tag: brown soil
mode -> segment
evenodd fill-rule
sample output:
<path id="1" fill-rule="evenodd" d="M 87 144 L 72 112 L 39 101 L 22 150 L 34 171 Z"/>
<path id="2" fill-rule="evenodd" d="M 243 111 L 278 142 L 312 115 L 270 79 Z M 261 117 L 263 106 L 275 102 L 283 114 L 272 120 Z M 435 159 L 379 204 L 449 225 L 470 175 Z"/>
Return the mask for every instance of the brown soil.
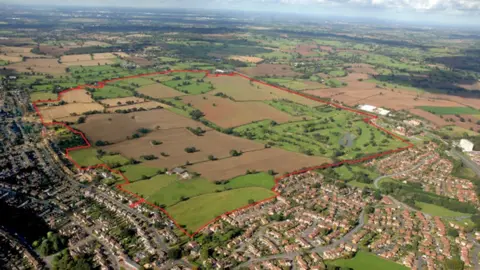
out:
<path id="1" fill-rule="evenodd" d="M 253 122 L 266 119 L 270 119 L 280 123 L 296 120 L 300 120 L 302 118 L 297 118 L 276 109 L 262 102 L 235 102 L 227 98 L 205 95 L 197 95 L 193 96 L 186 96 L 182 98 L 183 102 L 192 104 L 196 108 L 197 108 L 205 114 L 206 119 L 224 128 L 239 126 Z"/>
<path id="2" fill-rule="evenodd" d="M 15 70 L 19 72 L 31 72 L 31 71 L 56 75 L 59 74 L 65 74 L 67 65 L 59 64 L 56 59 L 28 59 L 25 61 L 12 64 L 8 65 L 7 67 Z"/>
<path id="3" fill-rule="evenodd" d="M 170 108 L 170 106 L 168 105 L 153 101 L 148 101 L 146 102 L 138 103 L 130 105 L 116 106 L 111 107 L 107 108 L 107 112 L 114 112 L 118 110 L 128 110 L 136 108 L 139 109 L 141 108 L 146 109 L 166 108 Z"/>
<path id="4" fill-rule="evenodd" d="M 124 141 L 120 143 L 104 147 L 105 150 L 110 151 L 119 152 L 126 157 L 138 159 L 143 155 L 155 155 L 159 159 L 145 162 L 146 165 L 171 168 L 185 165 L 187 161 L 193 163 L 204 161 L 209 162 L 208 156 L 212 155 L 218 158 L 228 157 L 231 149 L 235 149 L 243 151 L 251 151 L 265 148 L 263 144 L 240 138 L 223 134 L 214 130 L 208 131 L 201 136 L 196 136 L 186 129 L 180 128 L 181 129 L 158 130 L 138 139 Z M 188 147 L 195 147 L 200 151 L 193 153 L 188 153 L 184 151 Z M 152 145 L 153 139 L 163 143 L 160 145 Z M 168 157 L 161 156 L 162 152 L 168 153 Z"/>
<path id="5" fill-rule="evenodd" d="M 242 154 L 241 156 L 224 159 L 210 162 L 201 163 L 186 167 L 187 169 L 198 172 L 204 177 L 213 181 L 229 179 L 240 175 L 244 175 L 247 170 L 266 171 L 271 169 L 281 174 L 299 169 L 305 167 L 309 167 L 331 162 L 329 159 L 321 157 L 313 157 L 278 149 L 271 148 Z"/>
<path id="6" fill-rule="evenodd" d="M 304 97 L 289 93 L 271 86 L 258 83 L 252 83 L 247 79 L 238 76 L 232 77 L 225 76 L 221 77 L 214 77 L 206 79 L 213 84 L 216 90 L 212 91 L 212 94 L 222 92 L 237 101 L 255 101 L 279 99 L 288 99 L 293 101 L 299 103 L 311 106 L 317 106 L 318 102 L 308 99 Z"/>
<path id="7" fill-rule="evenodd" d="M 97 114 L 88 116 L 85 123 L 75 126 L 80 130 L 86 134 L 86 136 L 94 142 L 100 140 L 108 141 L 112 143 L 118 142 L 126 140 L 127 136 L 131 136 L 141 128 L 147 128 L 152 130 L 156 130 L 158 126 L 161 129 L 166 129 L 186 127 L 201 127 L 204 129 L 209 129 L 200 123 L 190 119 L 178 115 L 164 109 L 158 109 L 160 110 L 155 110 L 136 112 L 124 114 L 119 114 L 115 113 L 109 114 Z"/>
<path id="8" fill-rule="evenodd" d="M 147 96 L 154 98 L 169 98 L 177 96 L 181 96 L 185 94 L 180 92 L 174 89 L 159 83 L 156 84 L 154 84 L 143 86 L 137 89 L 138 92 Z"/>

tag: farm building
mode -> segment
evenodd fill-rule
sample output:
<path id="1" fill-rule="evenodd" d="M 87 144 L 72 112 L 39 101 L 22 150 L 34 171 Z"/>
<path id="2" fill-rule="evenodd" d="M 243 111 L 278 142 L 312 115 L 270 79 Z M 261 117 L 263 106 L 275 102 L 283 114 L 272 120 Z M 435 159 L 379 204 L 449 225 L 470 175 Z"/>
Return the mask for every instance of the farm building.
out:
<path id="1" fill-rule="evenodd" d="M 465 139 L 461 139 L 459 142 L 458 146 L 465 152 L 471 152 L 473 150 L 474 144 L 470 141 Z"/>
<path id="2" fill-rule="evenodd" d="M 188 173 L 185 169 L 177 167 L 171 170 L 172 171 L 167 171 L 166 174 L 169 175 L 174 175 L 176 174 L 181 179 L 190 179 L 191 177 L 190 173 Z"/>
<path id="3" fill-rule="evenodd" d="M 391 111 L 382 108 L 378 108 L 378 107 L 371 105 L 365 104 L 363 105 L 359 105 L 359 107 L 358 108 L 364 111 L 370 112 L 378 114 L 385 116 L 389 114 L 390 112 Z"/>

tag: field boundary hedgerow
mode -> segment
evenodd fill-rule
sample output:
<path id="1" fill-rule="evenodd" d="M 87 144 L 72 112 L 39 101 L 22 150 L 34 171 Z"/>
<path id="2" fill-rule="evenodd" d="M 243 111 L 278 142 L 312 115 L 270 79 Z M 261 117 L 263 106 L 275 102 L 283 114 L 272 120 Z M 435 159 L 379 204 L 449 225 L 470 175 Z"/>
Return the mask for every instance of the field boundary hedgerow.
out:
<path id="1" fill-rule="evenodd" d="M 78 170 L 88 170 L 98 168 L 103 168 L 113 173 L 121 176 L 125 182 L 117 185 L 117 189 L 132 196 L 133 197 L 139 199 L 130 206 L 135 207 L 143 203 L 148 205 L 163 212 L 177 227 L 180 230 L 188 236 L 192 238 L 209 225 L 215 222 L 224 216 L 271 200 L 280 195 L 277 190 L 278 185 L 280 180 L 287 177 L 307 172 L 308 171 L 336 167 L 345 164 L 355 164 L 409 149 L 414 146 L 411 142 L 377 125 L 374 120 L 378 118 L 378 116 L 362 111 L 331 102 L 279 86 L 272 85 L 256 79 L 251 78 L 243 74 L 235 72 L 227 74 L 212 74 L 208 71 L 204 70 L 172 70 L 166 71 L 141 74 L 106 80 L 99 82 L 94 85 L 79 85 L 73 88 L 67 89 L 58 93 L 57 100 L 39 100 L 32 102 L 34 108 L 44 126 L 62 125 L 73 133 L 82 137 L 85 142 L 85 145 L 65 149 L 66 156 L 75 166 Z M 111 168 L 106 164 L 102 163 L 93 166 L 83 167 L 70 157 L 69 152 L 76 150 L 90 148 L 91 144 L 83 133 L 71 127 L 63 122 L 45 122 L 41 113 L 37 106 L 39 104 L 60 101 L 63 94 L 69 91 L 82 90 L 85 88 L 102 88 L 107 84 L 115 81 L 158 75 L 173 73 L 179 72 L 205 73 L 205 76 L 217 77 L 222 76 L 238 76 L 254 82 L 278 89 L 296 95 L 340 109 L 346 110 L 360 115 L 365 116 L 364 121 L 367 124 L 382 131 L 396 139 L 401 141 L 408 146 L 370 155 L 356 159 L 344 160 L 337 162 L 328 164 L 324 164 L 295 171 L 274 178 L 275 184 L 272 190 L 276 195 L 270 197 L 224 213 L 209 221 L 194 232 L 190 233 L 176 222 L 177 221 L 164 209 L 146 200 L 140 196 L 123 188 L 123 186 L 130 184 L 129 180 L 121 171 Z"/>

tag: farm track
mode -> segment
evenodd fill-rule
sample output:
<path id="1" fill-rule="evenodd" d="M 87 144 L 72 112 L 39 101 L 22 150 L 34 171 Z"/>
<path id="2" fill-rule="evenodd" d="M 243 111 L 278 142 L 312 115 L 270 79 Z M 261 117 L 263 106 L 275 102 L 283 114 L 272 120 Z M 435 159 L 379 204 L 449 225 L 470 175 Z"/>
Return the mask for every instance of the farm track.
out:
<path id="1" fill-rule="evenodd" d="M 86 170 L 98 168 L 103 168 L 113 173 L 121 176 L 126 182 L 115 186 L 121 191 L 130 195 L 138 200 L 134 205 L 144 203 L 164 213 L 177 227 L 180 230 L 188 236 L 192 238 L 210 224 L 215 222 L 223 216 L 269 201 L 280 195 L 277 190 L 278 185 L 280 180 L 290 176 L 304 173 L 308 171 L 340 166 L 344 164 L 356 164 L 402 151 L 414 147 L 413 144 L 397 135 L 375 124 L 374 120 L 378 118 L 377 116 L 369 113 L 334 103 L 306 94 L 278 86 L 271 85 L 267 83 L 236 72 L 228 74 L 210 74 L 209 71 L 201 70 L 174 70 L 170 71 L 157 72 L 128 76 L 99 82 L 95 85 L 81 85 L 60 92 L 56 100 L 36 100 L 32 104 L 41 121 L 44 126 L 53 126 L 58 125 L 63 126 L 75 134 L 80 135 L 85 142 L 85 145 L 68 148 L 66 150 L 66 157 L 80 170 Z M 123 186 L 130 184 L 129 180 L 121 171 L 111 168 L 106 164 L 98 164 L 93 166 L 83 167 L 70 157 L 69 152 L 71 151 L 90 148 L 91 144 L 83 133 L 62 122 L 45 122 L 43 117 L 37 105 L 38 104 L 54 102 L 60 102 L 63 94 L 70 91 L 81 90 L 87 87 L 99 89 L 104 87 L 108 83 L 123 80 L 163 74 L 177 73 L 178 72 L 205 73 L 205 77 L 237 76 L 271 87 L 327 105 L 340 109 L 346 110 L 365 117 L 364 122 L 388 134 L 394 138 L 403 142 L 407 146 L 355 159 L 345 160 L 333 163 L 315 166 L 285 174 L 275 178 L 275 184 L 272 190 L 276 195 L 265 199 L 227 212 L 211 220 L 199 228 L 196 232 L 190 233 L 178 224 L 174 218 L 164 209 L 151 202 L 145 200 L 138 195 L 123 188 Z"/>

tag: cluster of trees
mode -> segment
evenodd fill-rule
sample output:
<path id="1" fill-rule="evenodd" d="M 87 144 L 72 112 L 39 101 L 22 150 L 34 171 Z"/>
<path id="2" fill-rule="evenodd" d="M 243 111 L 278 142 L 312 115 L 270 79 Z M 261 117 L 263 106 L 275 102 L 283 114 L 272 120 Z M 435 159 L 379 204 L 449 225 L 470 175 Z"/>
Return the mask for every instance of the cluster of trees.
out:
<path id="1" fill-rule="evenodd" d="M 230 151 L 230 155 L 233 157 L 240 156 L 242 153 L 243 152 L 233 149 Z"/>
<path id="2" fill-rule="evenodd" d="M 84 270 L 95 269 L 92 256 L 88 255 L 83 255 L 77 258 L 73 258 L 69 253 L 67 249 L 64 249 L 59 255 L 55 256 L 52 263 L 53 267 L 53 270 L 61 270 L 65 269 L 76 270 Z"/>
<path id="3" fill-rule="evenodd" d="M 475 206 L 468 203 L 460 202 L 456 200 L 447 197 L 439 196 L 435 194 L 422 191 L 420 186 L 416 185 L 408 184 L 402 184 L 391 182 L 383 182 L 380 186 L 382 193 L 388 194 L 405 203 L 412 207 L 416 208 L 415 202 L 417 201 L 432 204 L 446 208 L 453 211 L 464 213 L 477 214 L 478 212 Z"/>
<path id="4" fill-rule="evenodd" d="M 206 131 L 201 128 L 201 127 L 194 128 L 190 127 L 187 127 L 188 130 L 197 136 L 202 136 Z"/>
<path id="5" fill-rule="evenodd" d="M 43 237 L 40 241 L 35 241 L 32 246 L 36 248 L 38 248 L 39 253 L 43 256 L 47 256 L 58 252 L 65 248 L 67 244 L 67 238 L 59 235 L 58 233 L 48 232 L 47 237 Z"/>

